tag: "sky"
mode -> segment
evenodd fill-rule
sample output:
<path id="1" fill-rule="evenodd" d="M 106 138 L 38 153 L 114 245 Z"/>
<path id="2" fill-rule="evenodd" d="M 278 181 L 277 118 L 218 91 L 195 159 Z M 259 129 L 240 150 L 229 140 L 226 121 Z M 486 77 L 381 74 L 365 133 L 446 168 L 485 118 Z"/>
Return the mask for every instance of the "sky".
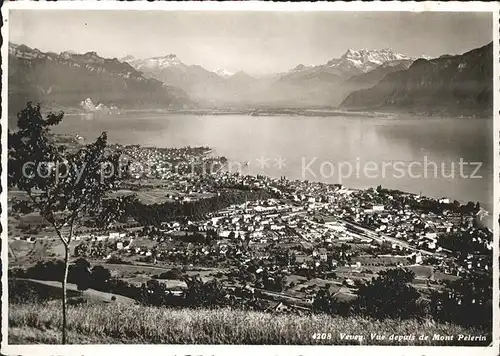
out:
<path id="1" fill-rule="evenodd" d="M 492 13 L 426 12 L 422 13 L 400 12 L 226 12 L 148 11 L 12 10 L 9 18 L 10 41 L 47 51 L 59 52 L 70 50 L 79 53 L 94 51 L 103 57 L 120 58 L 129 55 L 139 58 L 144 58 L 174 54 L 185 64 L 198 64 L 212 71 L 221 67 L 233 72 L 241 70 L 253 75 L 266 74 L 286 71 L 300 64 L 311 65 L 323 64 L 333 58 L 338 58 L 348 49 L 375 49 L 388 48 L 412 57 L 426 56 L 437 57 L 444 54 L 458 54 L 484 45 L 492 41 Z"/>

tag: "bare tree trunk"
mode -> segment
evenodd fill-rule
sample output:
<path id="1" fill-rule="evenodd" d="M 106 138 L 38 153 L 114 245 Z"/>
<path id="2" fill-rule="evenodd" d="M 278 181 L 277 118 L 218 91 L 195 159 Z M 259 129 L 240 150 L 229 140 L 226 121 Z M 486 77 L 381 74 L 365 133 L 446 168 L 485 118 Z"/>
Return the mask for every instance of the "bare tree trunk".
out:
<path id="1" fill-rule="evenodd" d="M 67 284 L 67 280 L 69 265 L 69 244 L 64 245 L 65 249 L 64 264 L 65 265 L 64 270 L 64 275 L 62 283 L 62 294 L 63 292 L 62 301 L 62 309 L 63 314 L 62 323 L 62 344 L 66 344 L 67 340 Z"/>

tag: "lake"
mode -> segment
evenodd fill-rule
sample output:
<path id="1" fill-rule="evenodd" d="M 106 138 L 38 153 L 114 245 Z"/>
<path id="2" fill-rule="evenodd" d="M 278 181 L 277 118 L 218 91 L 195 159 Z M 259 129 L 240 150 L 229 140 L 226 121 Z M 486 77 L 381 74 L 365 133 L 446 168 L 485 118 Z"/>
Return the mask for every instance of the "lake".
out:
<path id="1" fill-rule="evenodd" d="M 109 142 L 161 147 L 208 146 L 213 147 L 213 154 L 226 157 L 236 165 L 242 162 L 248 162 L 242 173 L 257 174 L 342 184 L 354 188 L 365 188 L 379 185 L 434 197 L 447 197 L 461 201 L 478 201 L 492 213 L 493 205 L 493 119 L 469 119 L 399 115 L 372 117 L 354 117 L 267 116 L 225 115 L 203 116 L 179 114 L 128 113 L 115 116 L 98 117 L 75 115 L 67 115 L 55 131 L 63 133 L 77 133 L 89 140 L 95 139 L 102 131 L 108 131 Z"/>

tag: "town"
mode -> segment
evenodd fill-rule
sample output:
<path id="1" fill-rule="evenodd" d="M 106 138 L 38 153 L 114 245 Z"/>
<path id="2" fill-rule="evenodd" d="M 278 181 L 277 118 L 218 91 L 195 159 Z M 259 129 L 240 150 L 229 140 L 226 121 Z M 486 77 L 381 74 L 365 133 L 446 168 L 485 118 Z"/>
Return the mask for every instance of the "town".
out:
<path id="1" fill-rule="evenodd" d="M 113 276 L 138 287 L 145 287 L 152 278 L 165 285 L 165 294 L 182 296 L 187 287 L 185 277 L 190 276 L 206 281 L 216 279 L 230 295 L 241 301 L 258 299 L 262 309 L 300 313 L 311 309 L 318 292 L 325 289 L 340 302 L 355 301 L 359 285 L 388 269 L 407 268 L 416 274 L 412 284 L 426 299 L 432 291 L 442 290 L 446 283 L 472 272 L 492 272 L 492 232 L 480 223 L 485 213 L 478 204 L 470 203 L 463 205 L 447 198 L 435 199 L 380 187 L 363 190 L 350 189 L 341 185 L 244 175 L 224 169 L 228 161 L 223 157 L 212 157 L 208 147 L 166 149 L 113 145 L 112 149 L 121 152 L 129 161 L 127 175 L 120 190 L 110 195 L 109 200 L 130 197 L 130 206 L 117 222 L 100 228 L 90 221 L 79 229 L 71 246 L 74 259 L 81 258 L 108 268 Z M 27 198 L 20 192 L 9 191 L 9 239 L 10 267 L 26 267 L 44 258 L 58 258 L 62 251 L 57 238 L 50 234 L 50 226 L 33 211 Z"/>

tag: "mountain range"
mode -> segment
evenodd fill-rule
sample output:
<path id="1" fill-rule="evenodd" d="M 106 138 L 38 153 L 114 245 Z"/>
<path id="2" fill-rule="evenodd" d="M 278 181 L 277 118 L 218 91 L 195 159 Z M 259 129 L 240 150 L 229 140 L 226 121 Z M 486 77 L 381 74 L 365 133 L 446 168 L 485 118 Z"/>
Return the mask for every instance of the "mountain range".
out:
<path id="1" fill-rule="evenodd" d="M 239 94 L 256 80 L 246 73 L 242 72 L 233 73 L 221 68 L 211 71 L 206 69 L 199 65 L 187 65 L 180 60 L 175 54 L 168 54 L 164 56 L 141 59 L 137 59 L 130 56 L 126 56 L 120 60 L 128 63 L 137 70 L 143 72 L 145 76 L 159 80 L 168 85 L 180 88 L 186 91 L 197 101 L 206 105 L 217 104 L 222 105 L 239 100 Z"/>
<path id="2" fill-rule="evenodd" d="M 418 59 L 407 69 L 387 74 L 379 83 L 370 88 L 353 92 L 341 103 L 341 107 L 346 108 L 368 110 L 393 110 L 412 111 L 429 114 L 445 113 L 471 115 L 491 115 L 493 106 L 493 42 L 483 47 L 472 50 L 461 55 L 444 55 L 438 58 L 428 60 L 424 59 Z"/>
<path id="3" fill-rule="evenodd" d="M 213 71 L 215 73 L 220 76 L 224 78 L 229 78 L 234 74 L 236 73 L 231 72 L 226 69 L 222 68 L 217 68 L 217 69 Z"/>
<path id="4" fill-rule="evenodd" d="M 409 66 L 413 60 L 402 54 L 396 53 L 389 49 L 375 50 L 368 50 L 364 49 L 357 51 L 350 49 L 339 58 L 335 58 L 322 65 L 312 66 L 301 64 L 289 71 L 271 76 L 256 78 L 240 71 L 234 74 L 224 69 L 210 71 L 198 65 L 186 65 L 174 54 L 143 59 L 138 59 L 128 56 L 121 59 L 145 75 L 159 80 L 169 85 L 181 88 L 190 94 L 196 100 L 204 104 L 223 105 L 263 105 L 313 106 L 322 105 L 337 106 L 351 91 L 361 89 L 375 85 L 378 81 L 369 78 L 378 78 L 377 74 L 367 77 L 365 82 L 360 80 L 344 85 L 349 78 L 374 71 L 385 74 L 402 68 L 405 64 Z M 378 68 L 384 66 L 383 71 Z"/>
<path id="5" fill-rule="evenodd" d="M 9 43 L 9 108 L 15 111 L 24 106 L 27 101 L 40 102 L 47 106 L 79 107 L 82 102 L 88 99 L 97 104 L 127 109 L 132 108 L 179 108 L 190 107 L 195 104 L 184 91 L 178 88 L 166 85 L 159 80 L 148 78 L 125 62 L 120 62 L 117 58 L 109 59 L 101 57 L 95 52 L 88 52 L 84 54 L 77 54 L 69 51 L 58 54 L 51 52 L 45 53 L 27 46 Z"/>
<path id="6" fill-rule="evenodd" d="M 302 64 L 298 66 L 282 77 L 282 80 L 295 81 L 319 79 L 317 80 L 326 80 L 330 82 L 341 82 L 351 77 L 367 73 L 383 65 L 391 66 L 391 63 L 401 61 L 413 61 L 405 55 L 398 53 L 394 53 L 391 49 L 373 50 L 368 50 L 364 49 L 357 51 L 349 49 L 339 58 L 335 58 L 330 60 L 325 64 L 314 66 L 306 66 Z"/>
<path id="7" fill-rule="evenodd" d="M 387 74 L 408 67 L 415 60 L 400 53 L 396 53 L 389 49 L 375 50 L 368 50 L 364 49 L 357 51 L 349 49 L 339 58 L 332 59 L 323 65 L 309 66 L 301 64 L 281 76 L 275 85 L 275 91 L 282 94 L 281 100 L 290 103 L 298 103 L 303 106 L 321 106 L 325 105 L 337 107 L 350 92 L 370 87 L 376 84 Z"/>
<path id="8" fill-rule="evenodd" d="M 67 51 L 59 54 L 49 52 L 45 53 L 25 46 L 10 43 L 9 48 L 9 93 L 10 107 L 16 107 L 30 100 L 94 111 L 136 108 L 164 108 L 177 109 L 199 107 L 235 108 L 240 107 L 326 107 L 353 110 L 398 110 L 434 113 L 444 112 L 485 113 L 491 111 L 493 96 L 492 44 L 459 55 L 434 58 L 412 58 L 389 49 L 373 50 L 347 50 L 341 57 L 331 59 L 320 65 L 299 64 L 290 70 L 256 78 L 242 71 L 234 73 L 223 68 L 211 71 L 199 65 L 187 65 L 174 54 L 141 59 L 130 56 L 110 59 L 101 57 L 94 52 L 78 54 Z"/>

